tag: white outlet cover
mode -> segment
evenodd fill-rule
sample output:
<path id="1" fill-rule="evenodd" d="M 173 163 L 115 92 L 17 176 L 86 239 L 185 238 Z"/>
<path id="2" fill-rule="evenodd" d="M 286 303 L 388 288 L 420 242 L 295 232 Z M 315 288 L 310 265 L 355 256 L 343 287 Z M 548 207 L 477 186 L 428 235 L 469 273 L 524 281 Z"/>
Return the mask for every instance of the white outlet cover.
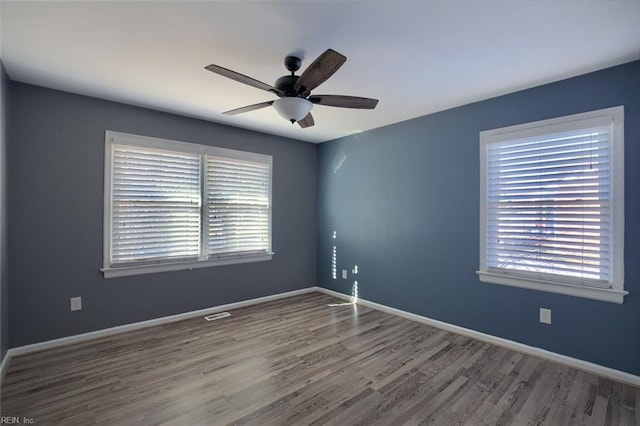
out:
<path id="1" fill-rule="evenodd" d="M 540 308 L 539 319 L 540 322 L 546 324 L 551 324 L 551 309 L 545 308 Z"/>
<path id="2" fill-rule="evenodd" d="M 344 270 L 343 268 L 342 273 L 342 279 L 347 279 L 347 270 Z"/>
<path id="3" fill-rule="evenodd" d="M 77 311 L 82 309 L 82 301 L 81 297 L 74 297 L 70 298 L 70 307 L 71 311 Z"/>

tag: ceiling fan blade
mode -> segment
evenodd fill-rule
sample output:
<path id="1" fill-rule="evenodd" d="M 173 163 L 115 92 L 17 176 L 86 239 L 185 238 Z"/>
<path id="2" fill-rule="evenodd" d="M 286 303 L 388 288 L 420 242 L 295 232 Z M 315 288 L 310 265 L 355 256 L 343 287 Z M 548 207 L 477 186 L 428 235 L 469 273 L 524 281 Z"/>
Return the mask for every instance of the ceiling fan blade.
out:
<path id="1" fill-rule="evenodd" d="M 309 112 L 302 120 L 298 120 L 297 123 L 299 124 L 301 128 L 305 128 L 310 127 L 315 125 L 314 120 L 312 114 Z"/>
<path id="2" fill-rule="evenodd" d="M 234 115 L 251 111 L 263 108 L 272 105 L 274 101 L 266 101 L 268 102 L 263 102 L 255 104 L 250 105 L 243 107 L 227 111 L 222 113 L 222 114 L 227 115 Z"/>
<path id="3" fill-rule="evenodd" d="M 366 98 L 362 97 L 339 95 L 312 95 L 307 99 L 311 102 L 315 104 L 327 106 L 347 108 L 366 109 L 374 109 L 378 103 L 377 99 Z"/>
<path id="4" fill-rule="evenodd" d="M 331 49 L 328 49 L 315 60 L 312 64 L 308 66 L 295 83 L 294 90 L 303 95 L 306 96 L 315 88 L 324 82 L 340 68 L 347 59 L 345 56 Z"/>
<path id="5" fill-rule="evenodd" d="M 247 76 L 225 68 L 217 65 L 212 64 L 205 67 L 205 69 L 212 72 L 231 79 L 241 83 L 243 83 L 253 87 L 274 93 L 280 97 L 284 96 L 284 93 L 278 89 L 272 86 Z"/>

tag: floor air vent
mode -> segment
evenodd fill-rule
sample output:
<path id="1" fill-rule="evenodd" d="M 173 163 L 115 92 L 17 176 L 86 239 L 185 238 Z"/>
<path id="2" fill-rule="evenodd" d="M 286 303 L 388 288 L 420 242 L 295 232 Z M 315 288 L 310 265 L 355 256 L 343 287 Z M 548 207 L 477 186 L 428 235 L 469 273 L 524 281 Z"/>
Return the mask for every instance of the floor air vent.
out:
<path id="1" fill-rule="evenodd" d="M 212 321 L 220 319 L 227 317 L 228 317 L 231 315 L 227 312 L 222 312 L 220 313 L 214 314 L 206 316 L 203 318 L 207 321 Z"/>

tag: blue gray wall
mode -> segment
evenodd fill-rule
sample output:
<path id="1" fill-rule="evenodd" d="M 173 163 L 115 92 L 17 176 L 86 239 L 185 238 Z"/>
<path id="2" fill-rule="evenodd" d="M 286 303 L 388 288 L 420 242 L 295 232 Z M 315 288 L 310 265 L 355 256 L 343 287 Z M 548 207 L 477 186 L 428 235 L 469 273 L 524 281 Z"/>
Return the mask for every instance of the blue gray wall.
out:
<path id="1" fill-rule="evenodd" d="M 317 214 L 317 146 L 293 140 L 19 83 L 11 82 L 9 105 L 8 174 L 10 279 L 9 346 L 13 347 L 149 319 L 298 289 L 315 285 Z M 175 272 L 171 272 L 105 280 L 99 270 L 102 266 L 103 214 L 104 130 L 117 131 L 269 154 L 273 156 L 273 247 L 275 254 L 272 261 Z M 82 296 L 83 311 L 69 312 L 69 297 Z"/>
<path id="2" fill-rule="evenodd" d="M 0 60 L 0 362 L 4 357 L 9 345 L 8 314 L 8 284 L 7 217 L 7 166 L 6 155 L 7 133 L 8 90 L 9 82 L 8 77 Z"/>
<path id="3" fill-rule="evenodd" d="M 318 285 L 349 294 L 356 277 L 360 297 L 389 306 L 635 374 L 640 373 L 640 195 L 640 63 L 636 62 L 449 110 L 322 144 L 318 156 L 319 186 Z M 604 108 L 625 105 L 625 287 L 630 292 L 623 305 L 482 283 L 475 274 L 479 264 L 479 131 Z M 552 308 L 553 324 L 549 326 L 538 323 L 539 307 Z M 336 245 L 338 280 L 331 277 L 332 247 Z M 359 275 L 340 280 L 340 269 L 351 269 L 358 265 Z"/>

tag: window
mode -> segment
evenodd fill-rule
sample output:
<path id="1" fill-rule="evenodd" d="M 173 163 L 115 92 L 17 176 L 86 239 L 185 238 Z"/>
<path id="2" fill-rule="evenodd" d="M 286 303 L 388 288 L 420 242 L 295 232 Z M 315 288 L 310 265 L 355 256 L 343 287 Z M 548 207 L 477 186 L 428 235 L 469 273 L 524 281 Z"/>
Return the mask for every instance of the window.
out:
<path id="1" fill-rule="evenodd" d="M 481 149 L 480 264 L 480 281 L 527 288 L 620 303 L 626 293 L 623 288 L 624 185 L 623 156 L 623 106 L 482 132 L 480 138 Z"/>
<path id="2" fill-rule="evenodd" d="M 106 278 L 129 275 L 267 260 L 271 259 L 271 180 L 272 160 L 271 156 L 206 146 L 118 133 L 106 131 L 105 147 L 104 273 Z"/>

